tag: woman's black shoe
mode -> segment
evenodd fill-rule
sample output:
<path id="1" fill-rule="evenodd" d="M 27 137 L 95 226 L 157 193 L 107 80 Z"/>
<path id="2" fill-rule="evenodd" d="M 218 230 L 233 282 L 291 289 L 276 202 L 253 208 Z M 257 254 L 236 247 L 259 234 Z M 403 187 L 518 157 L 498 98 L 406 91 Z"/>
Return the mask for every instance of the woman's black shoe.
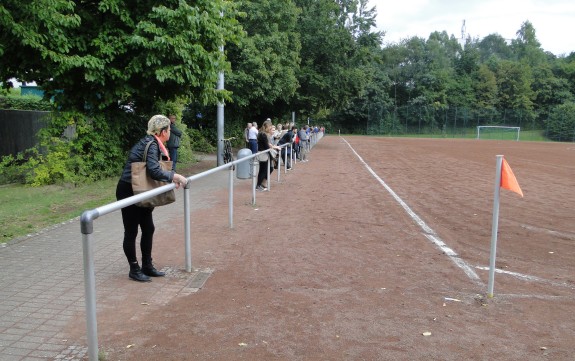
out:
<path id="1" fill-rule="evenodd" d="M 129 278 L 136 281 L 141 282 L 149 282 L 151 281 L 150 277 L 149 277 L 143 273 L 141 269 L 138 268 L 137 270 L 130 270 L 129 274 Z"/>
<path id="2" fill-rule="evenodd" d="M 154 277 L 161 277 L 165 276 L 165 273 L 157 270 L 154 266 L 146 267 L 144 267 L 146 266 L 142 267 L 142 273 L 147 276 Z"/>

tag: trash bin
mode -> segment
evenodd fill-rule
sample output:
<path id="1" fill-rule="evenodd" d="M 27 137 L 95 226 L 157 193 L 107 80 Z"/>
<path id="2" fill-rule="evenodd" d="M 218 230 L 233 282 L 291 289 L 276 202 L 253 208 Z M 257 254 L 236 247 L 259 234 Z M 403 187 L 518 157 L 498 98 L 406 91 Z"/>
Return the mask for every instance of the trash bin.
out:
<path id="1" fill-rule="evenodd" d="M 246 161 L 238 163 L 236 169 L 236 175 L 238 179 L 248 179 L 252 178 L 252 161 Z M 238 151 L 237 159 L 239 160 L 246 157 L 251 156 L 252 154 L 251 150 L 247 148 L 243 148 Z"/>

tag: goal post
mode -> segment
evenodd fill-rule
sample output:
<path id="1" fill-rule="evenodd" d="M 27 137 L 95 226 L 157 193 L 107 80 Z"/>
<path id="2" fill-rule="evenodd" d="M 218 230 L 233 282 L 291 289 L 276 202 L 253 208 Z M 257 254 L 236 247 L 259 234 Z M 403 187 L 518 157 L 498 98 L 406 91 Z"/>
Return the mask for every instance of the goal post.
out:
<path id="1" fill-rule="evenodd" d="M 477 139 L 505 139 L 518 141 L 520 134 L 520 127 L 502 126 L 477 126 Z"/>

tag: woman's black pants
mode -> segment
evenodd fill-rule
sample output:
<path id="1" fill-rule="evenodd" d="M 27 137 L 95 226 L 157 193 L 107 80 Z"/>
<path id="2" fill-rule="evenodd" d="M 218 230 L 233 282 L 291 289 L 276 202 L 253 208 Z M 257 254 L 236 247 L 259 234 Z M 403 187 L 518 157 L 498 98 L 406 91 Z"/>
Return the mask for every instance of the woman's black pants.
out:
<path id="1" fill-rule="evenodd" d="M 259 166 L 258 177 L 257 186 L 261 186 L 263 182 L 267 177 L 267 173 L 268 161 L 263 161 L 265 162 L 259 162 Z M 273 171 L 274 168 L 272 163 L 270 170 L 270 176 Z"/>
<path id="2" fill-rule="evenodd" d="M 135 205 L 125 207 L 121 210 L 124 229 L 123 249 L 129 263 L 133 264 L 138 262 L 136 254 L 136 240 L 138 233 L 138 227 L 140 227 L 142 232 L 140 246 L 143 262 L 151 261 L 152 257 L 151 258 L 153 240 L 153 236 L 155 229 L 152 214 L 154 208 L 147 208 L 139 207 Z M 119 180 L 116 191 L 116 198 L 119 200 L 132 196 L 133 192 L 131 184 Z"/>

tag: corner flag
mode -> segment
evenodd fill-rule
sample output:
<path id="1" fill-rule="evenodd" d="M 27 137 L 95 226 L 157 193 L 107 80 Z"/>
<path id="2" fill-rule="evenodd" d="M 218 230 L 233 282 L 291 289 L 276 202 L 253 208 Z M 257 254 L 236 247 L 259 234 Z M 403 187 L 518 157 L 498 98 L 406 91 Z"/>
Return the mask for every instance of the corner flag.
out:
<path id="1" fill-rule="evenodd" d="M 494 192 L 493 213 L 492 229 L 489 272 L 488 289 L 487 297 L 491 298 L 493 297 L 495 265 L 497 242 L 498 228 L 499 208 L 500 188 L 507 189 L 517 193 L 523 197 L 523 193 L 513 172 L 506 161 L 503 155 L 496 155 L 496 172 Z"/>
<path id="2" fill-rule="evenodd" d="M 506 160 L 502 158 L 501 181 L 501 188 L 507 189 L 516 193 L 523 197 L 523 193 L 520 187 L 514 174 Z"/>

